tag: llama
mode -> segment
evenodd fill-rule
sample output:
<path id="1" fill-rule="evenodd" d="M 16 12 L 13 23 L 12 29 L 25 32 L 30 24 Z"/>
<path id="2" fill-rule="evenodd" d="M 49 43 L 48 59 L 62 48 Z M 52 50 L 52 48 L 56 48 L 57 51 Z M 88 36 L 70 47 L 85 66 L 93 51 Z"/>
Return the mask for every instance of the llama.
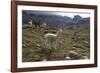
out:
<path id="1" fill-rule="evenodd" d="M 47 27 L 47 25 L 44 21 L 41 26 L 42 28 L 46 29 Z"/>
<path id="2" fill-rule="evenodd" d="M 32 25 L 32 21 L 31 19 L 28 23 L 30 24 L 31 27 Z"/>
<path id="3" fill-rule="evenodd" d="M 62 29 L 59 29 L 55 34 L 53 33 L 49 33 L 45 34 L 44 39 L 45 37 L 45 47 L 49 49 L 53 49 L 52 48 L 56 49 L 58 40 L 60 35 L 61 35 Z"/>
<path id="4" fill-rule="evenodd" d="M 40 27 L 40 22 L 38 21 L 33 21 L 34 24 L 36 28 L 39 27 Z"/>

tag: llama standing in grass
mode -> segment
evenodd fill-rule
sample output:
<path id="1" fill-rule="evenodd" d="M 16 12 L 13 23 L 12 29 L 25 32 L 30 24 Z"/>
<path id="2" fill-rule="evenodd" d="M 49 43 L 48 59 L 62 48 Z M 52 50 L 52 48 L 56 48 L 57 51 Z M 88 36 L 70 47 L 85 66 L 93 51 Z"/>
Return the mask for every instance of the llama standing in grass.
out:
<path id="1" fill-rule="evenodd" d="M 31 20 L 27 23 L 30 24 L 31 27 L 33 23 L 32 24 L 32 20 Z"/>
<path id="2" fill-rule="evenodd" d="M 56 49 L 58 40 L 61 34 L 62 30 L 63 29 L 60 29 L 56 32 L 58 33 L 53 34 L 55 33 L 49 33 L 45 34 L 44 39 L 45 37 L 45 42 L 44 40 L 45 44 L 45 47 L 49 49 L 53 49 L 52 48 Z"/>
<path id="3" fill-rule="evenodd" d="M 46 29 L 47 27 L 47 25 L 44 21 L 41 26 L 42 28 Z"/>

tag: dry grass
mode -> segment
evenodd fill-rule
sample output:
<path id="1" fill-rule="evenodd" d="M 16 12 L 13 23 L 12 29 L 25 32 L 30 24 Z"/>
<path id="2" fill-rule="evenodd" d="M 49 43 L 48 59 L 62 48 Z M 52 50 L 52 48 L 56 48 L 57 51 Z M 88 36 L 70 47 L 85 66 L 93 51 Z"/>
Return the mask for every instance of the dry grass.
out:
<path id="1" fill-rule="evenodd" d="M 69 51 L 73 50 L 73 51 L 77 52 L 80 58 L 78 59 L 83 59 L 84 56 L 87 56 L 89 58 L 90 55 L 88 54 L 90 54 L 89 51 L 90 53 L 89 49 L 90 51 L 89 46 L 89 27 L 88 29 L 84 27 L 82 27 L 75 29 L 70 29 L 64 28 L 61 36 L 59 40 L 58 45 L 56 50 L 54 49 L 51 50 L 47 48 L 44 48 L 44 37 L 45 31 L 51 32 L 55 32 L 54 33 L 58 30 L 50 29 L 47 30 L 42 28 L 37 28 L 25 26 L 25 28 L 23 25 L 22 30 L 23 28 L 22 35 L 23 35 L 22 38 L 23 38 L 22 41 L 22 61 L 25 62 L 41 61 L 48 60 L 52 61 L 55 60 L 55 61 L 58 60 L 65 60 L 65 57 L 68 56 Z"/>

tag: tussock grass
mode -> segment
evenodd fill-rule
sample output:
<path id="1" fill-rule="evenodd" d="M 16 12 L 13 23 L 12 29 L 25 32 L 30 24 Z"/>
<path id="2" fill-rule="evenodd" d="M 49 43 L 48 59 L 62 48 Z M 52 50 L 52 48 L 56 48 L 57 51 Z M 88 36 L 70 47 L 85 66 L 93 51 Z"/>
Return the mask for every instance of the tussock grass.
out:
<path id="1" fill-rule="evenodd" d="M 75 29 L 71 30 L 66 28 L 64 29 L 63 30 L 62 34 L 59 39 L 57 46 L 57 47 L 56 51 L 55 49 L 50 50 L 52 49 L 44 48 L 44 37 L 45 31 L 48 32 L 52 32 L 54 33 L 58 30 L 54 29 L 56 30 L 52 29 L 48 29 L 48 30 L 41 28 L 37 28 L 26 26 L 24 27 L 23 25 L 22 30 L 23 28 L 22 33 L 22 39 L 23 37 L 22 42 L 22 61 L 25 62 L 41 61 L 47 60 L 52 61 L 61 60 L 65 60 L 65 57 L 68 56 L 69 51 L 73 50 L 73 51 L 77 52 L 80 58 L 78 59 L 83 59 L 84 56 L 87 56 L 89 59 L 90 55 L 90 51 L 89 47 L 90 47 L 89 39 L 90 41 L 89 36 L 90 36 L 89 33 L 89 27 L 88 29 L 84 27 L 82 27 Z"/>

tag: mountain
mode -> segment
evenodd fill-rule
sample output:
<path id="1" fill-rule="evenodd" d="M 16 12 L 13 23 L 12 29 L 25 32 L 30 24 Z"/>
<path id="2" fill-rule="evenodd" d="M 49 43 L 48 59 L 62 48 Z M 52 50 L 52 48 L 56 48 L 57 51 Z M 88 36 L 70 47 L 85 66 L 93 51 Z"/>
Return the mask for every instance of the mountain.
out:
<path id="1" fill-rule="evenodd" d="M 78 23 L 81 19 L 82 21 L 82 17 L 78 15 L 75 15 L 73 19 L 74 23 Z"/>
<path id="2" fill-rule="evenodd" d="M 24 11 L 22 13 L 22 23 L 24 24 L 28 24 L 28 23 L 31 19 L 33 24 L 36 22 L 40 23 L 41 25 L 44 21 L 49 27 L 53 27 L 62 28 L 69 25 L 74 25 L 85 24 L 89 24 L 90 22 L 90 18 L 89 17 L 87 18 L 82 18 L 81 16 L 77 15 L 75 15 L 72 19 L 71 17 L 58 15 L 51 14 L 47 13 L 49 14 L 43 13 L 39 13 L 33 12 L 35 13 Z"/>
<path id="3" fill-rule="evenodd" d="M 47 23 L 48 26 L 53 27 L 62 27 L 69 22 L 73 21 L 71 20 L 73 19 L 67 16 L 63 16 L 51 14 L 42 14 L 32 13 L 28 13 L 24 11 L 23 10 L 22 17 L 22 23 L 25 24 L 26 24 L 31 20 L 34 22 L 32 23 L 36 22 L 43 23 L 43 22 Z"/>
<path id="4" fill-rule="evenodd" d="M 66 26 L 71 25 L 69 26 L 74 25 L 81 25 L 84 24 L 82 25 L 89 24 L 90 24 L 90 17 L 88 17 L 82 18 L 81 16 L 77 15 L 75 15 L 72 20 L 73 21 L 68 22 L 66 25 Z"/>

